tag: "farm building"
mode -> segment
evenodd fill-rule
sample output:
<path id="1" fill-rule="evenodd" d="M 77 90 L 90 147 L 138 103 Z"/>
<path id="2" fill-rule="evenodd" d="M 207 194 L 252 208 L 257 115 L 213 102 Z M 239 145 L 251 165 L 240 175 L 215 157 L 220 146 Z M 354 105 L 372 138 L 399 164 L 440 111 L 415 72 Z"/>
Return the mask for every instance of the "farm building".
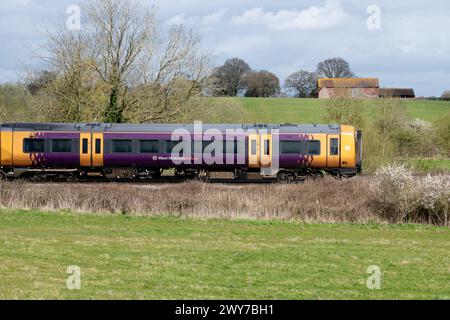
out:
<path id="1" fill-rule="evenodd" d="M 389 97 L 408 98 L 415 98 L 415 94 L 414 89 L 410 88 L 380 88 L 380 97 Z"/>
<path id="2" fill-rule="evenodd" d="M 343 96 L 354 98 L 379 98 L 380 94 L 379 85 L 378 79 L 374 78 L 322 78 L 318 79 L 317 86 L 317 91 L 319 99 L 328 99 L 336 97 Z"/>

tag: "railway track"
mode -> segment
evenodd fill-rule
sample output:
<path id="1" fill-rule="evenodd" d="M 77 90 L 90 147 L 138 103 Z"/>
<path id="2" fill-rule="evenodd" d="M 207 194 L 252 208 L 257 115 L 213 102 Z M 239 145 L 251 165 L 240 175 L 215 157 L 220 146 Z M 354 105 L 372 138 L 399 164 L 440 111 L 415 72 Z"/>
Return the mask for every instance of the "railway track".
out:
<path id="1" fill-rule="evenodd" d="M 244 180 L 222 179 L 218 179 L 198 180 L 168 176 L 163 178 L 155 179 L 128 179 L 108 180 L 95 178 L 79 180 L 56 179 L 40 180 L 29 180 L 25 179 L 21 180 L 13 180 L 13 181 L 30 183 L 51 184 L 59 183 L 64 184 L 70 183 L 77 184 L 134 184 L 138 185 L 153 184 L 176 184 L 195 181 L 214 184 L 230 184 L 237 185 L 241 184 L 244 185 L 259 184 L 257 185 L 266 184 L 289 184 L 280 182 L 275 179 L 256 179 Z M 296 180 L 289 183 L 300 184 L 306 181 L 311 181 L 325 179 L 325 178 L 314 178 L 316 179 Z M 374 174 L 361 174 L 356 177 L 367 179 L 376 177 Z M 419 174 L 414 174 L 414 177 L 424 177 L 429 174 L 421 173 Z M 341 180 L 346 180 L 352 178 L 341 178 Z M 334 178 L 335 180 L 339 180 L 338 178 Z M 332 177 L 326 177 L 332 179 Z"/>

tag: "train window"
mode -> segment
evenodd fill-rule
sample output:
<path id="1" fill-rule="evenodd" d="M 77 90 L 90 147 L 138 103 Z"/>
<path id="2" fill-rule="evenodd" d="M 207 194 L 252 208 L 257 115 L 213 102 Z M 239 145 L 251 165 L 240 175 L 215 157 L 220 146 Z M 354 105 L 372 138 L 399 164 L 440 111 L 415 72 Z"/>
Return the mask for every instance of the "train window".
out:
<path id="1" fill-rule="evenodd" d="M 23 144 L 23 152 L 26 153 L 34 153 L 45 152 L 45 140 L 43 139 L 24 139 Z"/>
<path id="2" fill-rule="evenodd" d="M 256 140 L 251 140 L 251 155 L 256 155 L 257 153 L 257 144 Z"/>
<path id="3" fill-rule="evenodd" d="M 307 154 L 310 155 L 320 155 L 320 141 L 314 140 L 310 141 L 307 141 Z"/>
<path id="4" fill-rule="evenodd" d="M 210 141 L 204 141 L 202 142 L 203 154 L 205 151 L 206 147 L 210 146 L 214 141 L 214 140 Z M 210 149 L 209 154 L 213 157 L 217 156 L 216 155 L 216 151 L 217 151 L 219 155 L 220 154 L 220 150 L 216 150 L 216 148 L 212 149 Z"/>
<path id="5" fill-rule="evenodd" d="M 64 153 L 71 152 L 72 146 L 72 140 L 70 139 L 53 139 L 51 143 L 51 148 L 52 152 L 59 152 Z"/>
<path id="6" fill-rule="evenodd" d="M 280 141 L 280 147 L 281 153 L 286 154 L 302 154 L 302 145 L 303 145 L 302 141 Z"/>
<path id="7" fill-rule="evenodd" d="M 202 147 L 202 141 L 196 140 L 192 140 L 191 150 L 194 152 L 192 153 L 201 154 L 203 150 Z"/>
<path id="8" fill-rule="evenodd" d="M 101 139 L 96 139 L 95 142 L 95 153 L 97 154 L 101 154 Z"/>
<path id="9" fill-rule="evenodd" d="M 224 154 L 237 154 L 238 152 L 238 141 L 236 140 L 232 141 L 223 141 L 223 146 Z"/>
<path id="10" fill-rule="evenodd" d="M 87 154 L 88 152 L 88 140 L 89 139 L 86 138 L 82 139 L 82 152 L 83 154 Z"/>
<path id="11" fill-rule="evenodd" d="M 115 153 L 131 153 L 132 151 L 132 141 L 130 140 L 112 140 L 112 152 Z"/>
<path id="12" fill-rule="evenodd" d="M 330 155 L 339 155 L 339 142 L 338 138 L 331 138 L 330 141 Z"/>
<path id="13" fill-rule="evenodd" d="M 202 141 L 202 151 L 204 152 L 207 146 L 208 146 L 213 142 L 211 141 Z"/>
<path id="14" fill-rule="evenodd" d="M 270 141 L 266 139 L 264 141 L 264 155 L 270 155 Z"/>
<path id="15" fill-rule="evenodd" d="M 173 148 L 181 142 L 182 141 L 175 141 L 170 140 L 166 141 L 166 153 L 172 153 Z"/>
<path id="16" fill-rule="evenodd" d="M 159 151 L 159 140 L 141 140 L 140 142 L 139 140 L 140 146 L 140 153 L 158 153 Z"/>

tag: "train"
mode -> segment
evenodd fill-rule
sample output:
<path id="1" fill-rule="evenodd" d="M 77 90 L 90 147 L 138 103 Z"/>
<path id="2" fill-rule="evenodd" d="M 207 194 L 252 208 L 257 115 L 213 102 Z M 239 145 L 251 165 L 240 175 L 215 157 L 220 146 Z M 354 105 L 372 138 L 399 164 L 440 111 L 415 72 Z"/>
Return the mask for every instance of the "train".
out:
<path id="1" fill-rule="evenodd" d="M 192 124 L 133 124 L 91 123 L 0 123 L 0 180 L 26 179 L 31 180 L 87 180 L 91 179 L 106 180 L 142 180 L 179 179 L 268 180 L 282 182 L 304 181 L 309 178 L 321 177 L 327 174 L 337 177 L 353 177 L 362 171 L 362 132 L 349 125 L 326 124 L 204 124 L 196 122 Z"/>

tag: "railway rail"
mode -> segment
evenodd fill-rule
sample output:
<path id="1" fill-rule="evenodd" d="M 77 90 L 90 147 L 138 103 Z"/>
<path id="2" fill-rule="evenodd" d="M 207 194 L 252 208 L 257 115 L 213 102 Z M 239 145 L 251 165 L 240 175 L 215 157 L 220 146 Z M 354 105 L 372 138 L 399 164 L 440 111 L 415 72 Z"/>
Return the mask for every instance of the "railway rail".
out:
<path id="1" fill-rule="evenodd" d="M 110 180 L 102 178 L 97 178 L 93 177 L 84 179 L 60 179 L 56 178 L 50 179 L 36 179 L 32 178 L 28 179 L 23 179 L 9 180 L 9 182 L 17 181 L 15 182 L 42 183 L 63 183 L 86 184 L 108 184 L 112 183 L 125 184 L 135 184 L 139 185 L 148 184 L 173 184 L 196 181 L 205 183 L 218 184 L 231 184 L 236 185 L 240 184 L 244 185 L 259 184 L 271 184 L 280 183 L 277 179 L 273 178 L 274 179 L 253 179 L 249 180 L 243 179 L 195 179 L 183 177 L 167 176 L 163 176 L 163 177 L 151 179 L 122 179 Z M 299 179 L 288 182 L 283 182 L 286 184 L 296 184 L 303 183 L 306 181 L 312 181 L 325 179 L 344 180 L 355 178 L 355 177 L 345 178 L 345 177 L 324 176 L 322 177 L 311 177 L 304 179 Z M 429 175 L 449 174 L 448 173 L 436 172 L 430 173 L 414 173 L 413 177 L 425 177 Z M 355 176 L 366 179 L 374 178 L 376 174 L 366 173 L 363 173 Z"/>

